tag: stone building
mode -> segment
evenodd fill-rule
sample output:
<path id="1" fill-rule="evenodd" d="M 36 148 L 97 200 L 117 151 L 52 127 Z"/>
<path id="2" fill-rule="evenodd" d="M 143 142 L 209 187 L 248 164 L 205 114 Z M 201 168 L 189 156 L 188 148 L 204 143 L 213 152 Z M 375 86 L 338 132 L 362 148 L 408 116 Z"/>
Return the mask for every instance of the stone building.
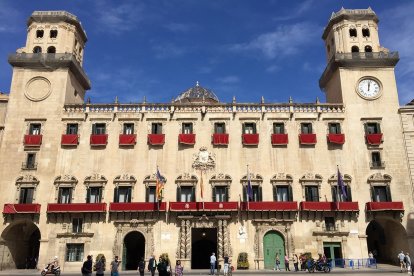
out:
<path id="1" fill-rule="evenodd" d="M 320 252 L 332 258 L 366 258 L 369 250 L 376 252 L 379 261 L 393 261 L 399 250 L 409 250 L 412 245 L 413 230 L 411 218 L 413 199 L 403 134 L 394 70 L 399 54 L 379 46 L 378 19 L 372 9 L 342 10 L 332 14 L 322 36 L 326 46 L 327 66 L 318 83 L 326 95 L 326 103 L 266 103 L 263 98 L 260 103 L 224 103 L 211 91 L 197 84 L 180 94 L 171 103 L 92 104 L 84 100 L 91 83 L 82 67 L 86 34 L 77 16 L 61 11 L 36 11 L 28 19 L 27 45 L 8 57 L 14 71 L 9 95 L 0 95 L 0 182 L 4 221 L 0 226 L 0 269 L 24 268 L 31 257 L 43 264 L 56 255 L 65 271 L 77 271 L 88 254 L 104 254 L 108 260 L 119 254 L 124 269 L 136 269 L 139 258 L 168 253 L 172 261 L 181 260 L 187 268 L 205 268 L 210 254 L 215 251 L 221 263 L 226 253 L 236 262 L 239 253 L 247 252 L 250 269 L 272 268 L 275 257 L 310 252 L 315 256 Z M 156 202 L 157 186 L 164 187 L 162 201 Z"/>

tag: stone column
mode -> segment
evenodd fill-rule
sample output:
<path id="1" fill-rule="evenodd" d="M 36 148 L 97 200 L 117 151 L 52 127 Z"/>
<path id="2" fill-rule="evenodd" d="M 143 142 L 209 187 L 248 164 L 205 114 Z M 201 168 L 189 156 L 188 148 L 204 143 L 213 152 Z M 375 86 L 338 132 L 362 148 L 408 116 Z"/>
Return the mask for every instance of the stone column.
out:
<path id="1" fill-rule="evenodd" d="M 217 257 L 218 259 L 222 259 L 223 257 L 223 222 L 220 218 L 220 220 L 218 220 L 218 237 L 217 235 L 218 243 L 218 248 Z"/>
<path id="2" fill-rule="evenodd" d="M 186 231 L 185 246 L 186 250 L 185 257 L 187 259 L 191 259 L 191 224 L 190 220 L 186 220 Z"/>

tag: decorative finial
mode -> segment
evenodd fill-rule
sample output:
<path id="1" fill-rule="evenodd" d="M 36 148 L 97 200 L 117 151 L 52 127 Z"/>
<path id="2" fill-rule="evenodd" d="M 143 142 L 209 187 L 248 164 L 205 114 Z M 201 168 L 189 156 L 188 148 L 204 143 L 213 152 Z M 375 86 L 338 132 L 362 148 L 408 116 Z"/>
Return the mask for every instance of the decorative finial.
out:
<path id="1" fill-rule="evenodd" d="M 237 97 L 233 96 L 232 103 L 236 103 L 236 98 Z"/>
<path id="2" fill-rule="evenodd" d="M 264 96 L 261 96 L 261 102 L 263 105 L 264 101 Z"/>
<path id="3" fill-rule="evenodd" d="M 293 100 L 291 96 L 289 98 L 289 103 L 293 103 Z"/>
<path id="4" fill-rule="evenodd" d="M 197 87 L 201 86 L 199 85 L 199 81 L 196 81 L 196 87 Z"/>
<path id="5" fill-rule="evenodd" d="M 316 103 L 319 104 L 320 102 L 319 98 L 317 96 L 316 98 Z"/>
<path id="6" fill-rule="evenodd" d="M 87 99 L 87 103 L 90 104 L 91 102 L 91 100 L 89 96 Z"/>
<path id="7" fill-rule="evenodd" d="M 115 104 L 118 104 L 119 103 L 118 98 L 118 96 L 116 96 L 115 99 Z"/>
<path id="8" fill-rule="evenodd" d="M 144 96 L 143 99 L 143 103 L 146 103 L 146 96 Z"/>

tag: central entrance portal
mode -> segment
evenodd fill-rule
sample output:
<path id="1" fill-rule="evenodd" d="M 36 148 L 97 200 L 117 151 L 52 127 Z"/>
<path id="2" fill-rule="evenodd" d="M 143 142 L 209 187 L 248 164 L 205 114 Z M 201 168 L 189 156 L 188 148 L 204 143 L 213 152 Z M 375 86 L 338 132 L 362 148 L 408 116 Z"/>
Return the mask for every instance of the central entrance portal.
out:
<path id="1" fill-rule="evenodd" d="M 145 251 L 145 238 L 140 232 L 136 231 L 132 231 L 125 236 L 124 241 L 122 261 L 122 266 L 124 270 L 137 270 L 139 261 L 144 257 Z"/>
<path id="2" fill-rule="evenodd" d="M 217 228 L 192 228 L 192 241 L 191 264 L 191 269 L 210 269 L 210 257 L 213 252 L 216 253 L 217 258 Z"/>

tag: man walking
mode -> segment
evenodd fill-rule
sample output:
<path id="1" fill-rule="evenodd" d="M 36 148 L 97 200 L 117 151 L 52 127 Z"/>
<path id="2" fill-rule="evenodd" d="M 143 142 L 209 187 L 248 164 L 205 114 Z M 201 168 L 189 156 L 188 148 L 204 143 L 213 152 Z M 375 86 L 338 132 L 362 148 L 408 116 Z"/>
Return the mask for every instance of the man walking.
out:
<path id="1" fill-rule="evenodd" d="M 151 272 L 151 276 L 154 276 L 155 274 L 156 269 L 157 267 L 157 263 L 155 257 L 155 255 L 152 255 L 149 260 L 148 263 L 148 271 Z"/>
<path id="2" fill-rule="evenodd" d="M 210 257 L 210 275 L 214 275 L 215 271 L 216 261 L 217 260 L 214 251 Z"/>
<path id="3" fill-rule="evenodd" d="M 118 256 L 115 256 L 115 257 L 114 261 L 111 262 L 110 267 L 111 276 L 119 276 L 119 265 L 121 262 L 122 261 L 118 261 Z"/>
<path id="4" fill-rule="evenodd" d="M 398 257 L 400 264 L 400 272 L 404 272 L 403 271 L 405 267 L 404 262 L 405 255 L 402 250 L 398 255 L 397 257 Z"/>

